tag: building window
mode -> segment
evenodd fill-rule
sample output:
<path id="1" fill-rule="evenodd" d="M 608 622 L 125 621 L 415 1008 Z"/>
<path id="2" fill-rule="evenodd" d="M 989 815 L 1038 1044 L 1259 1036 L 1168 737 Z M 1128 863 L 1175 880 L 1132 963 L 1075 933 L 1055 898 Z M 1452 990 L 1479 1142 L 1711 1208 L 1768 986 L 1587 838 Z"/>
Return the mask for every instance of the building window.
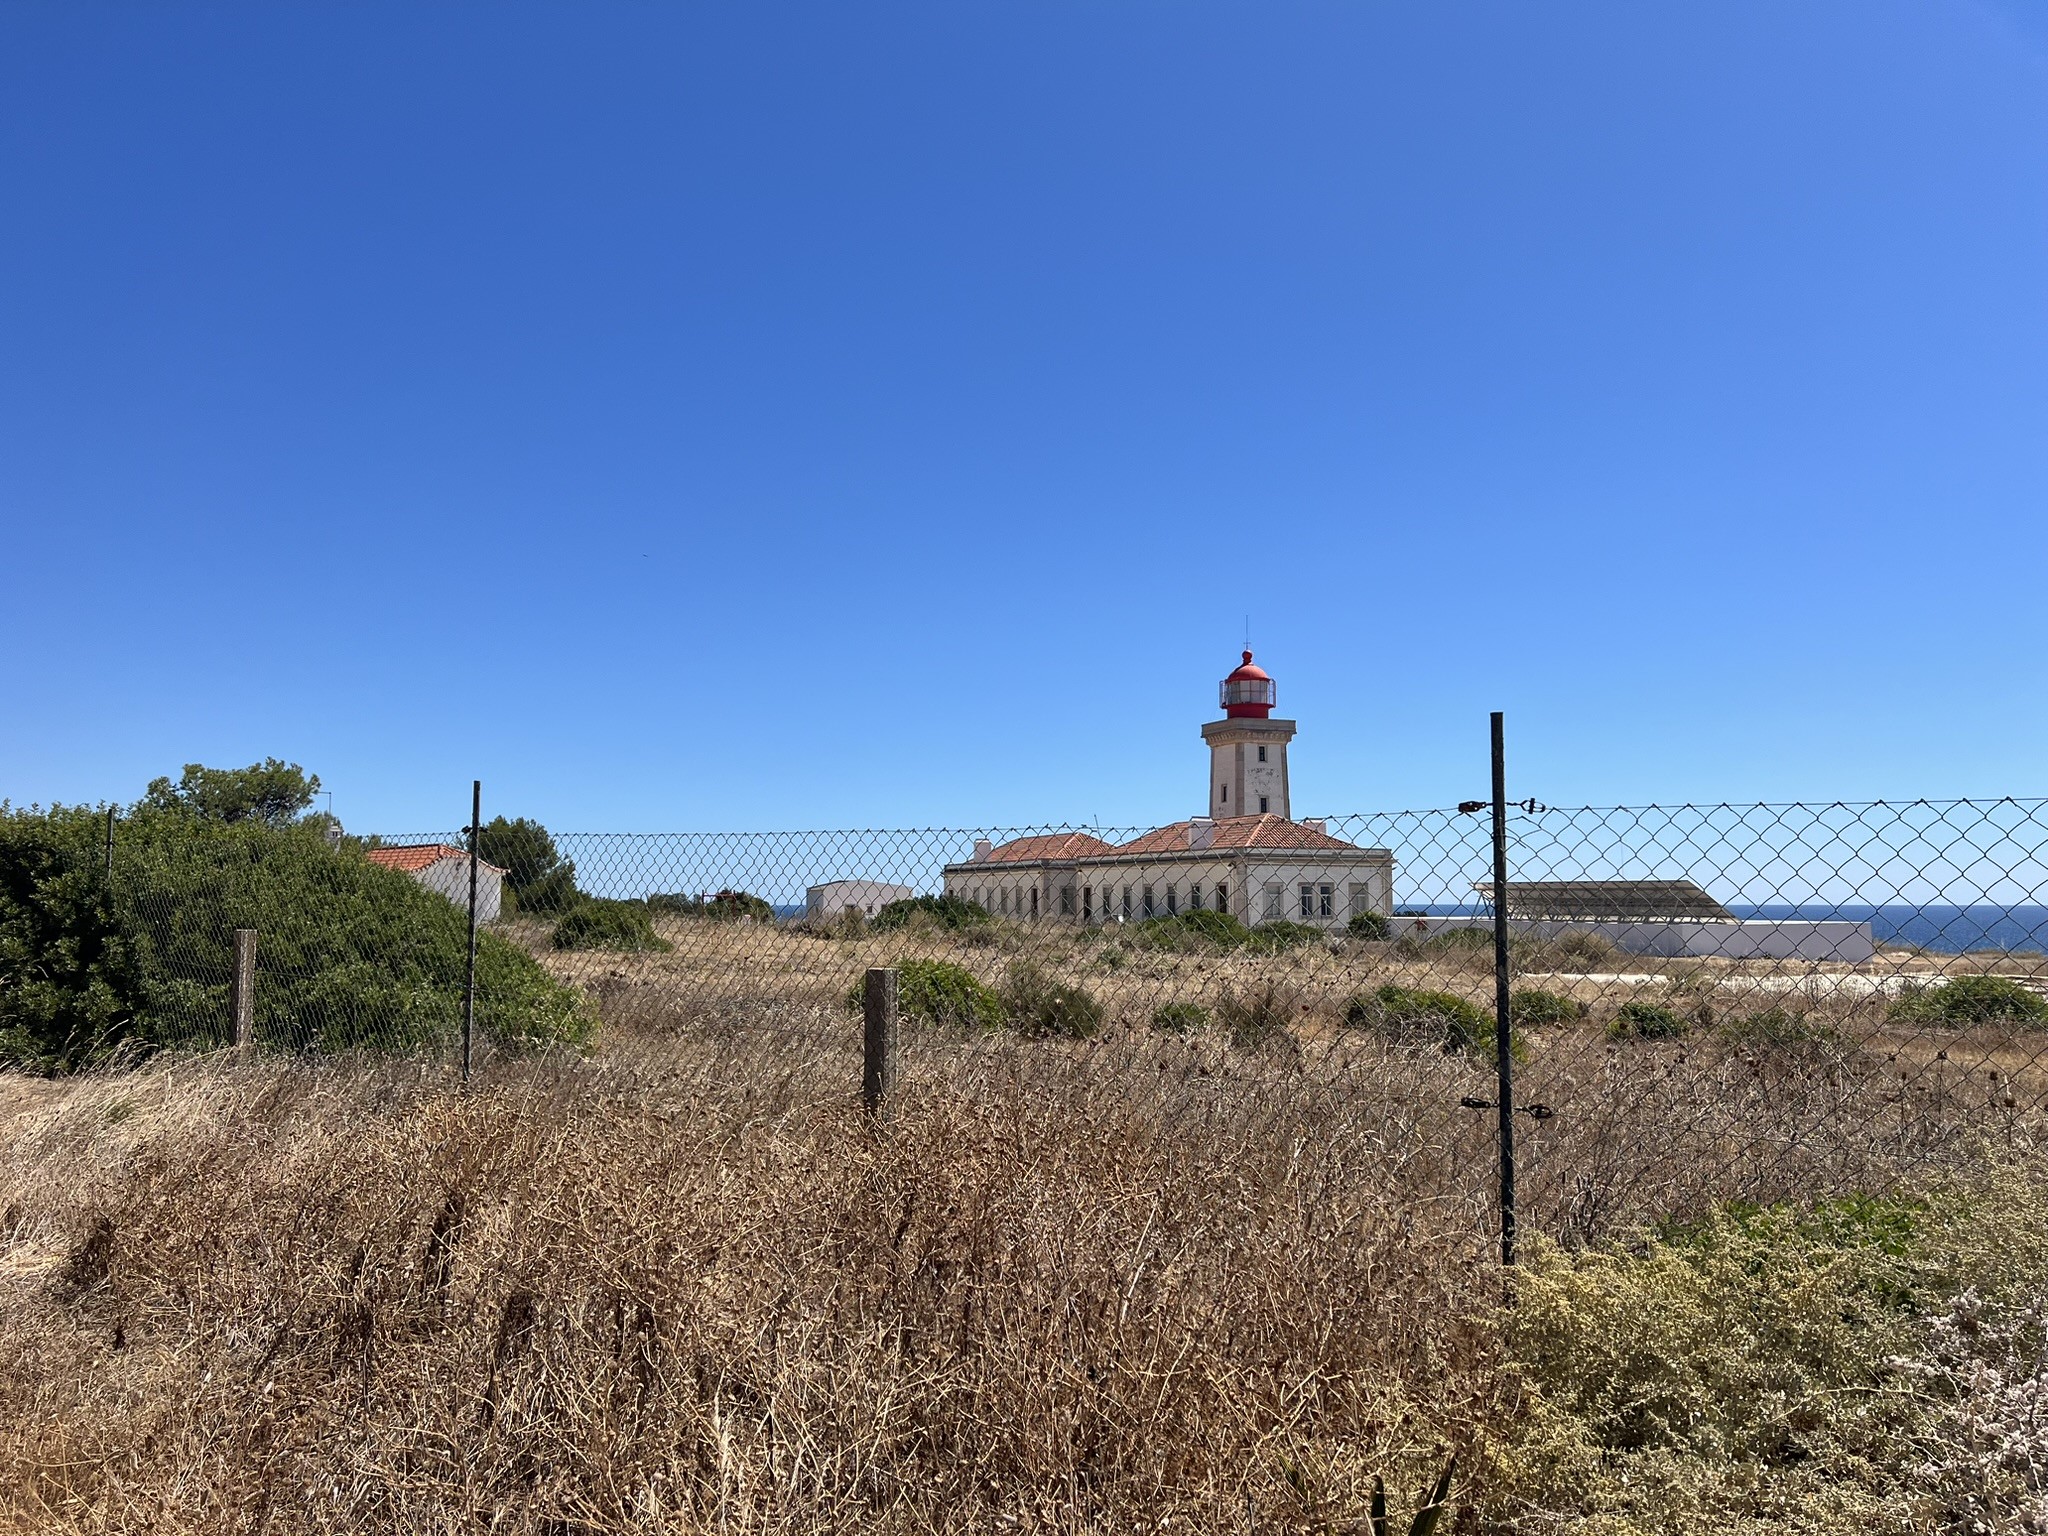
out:
<path id="1" fill-rule="evenodd" d="M 1257 747 L 1257 762 L 1264 763 L 1268 761 L 1266 745 L 1262 744 Z"/>
<path id="2" fill-rule="evenodd" d="M 1269 810 L 1269 797 L 1261 796 L 1259 799 L 1259 810 L 1260 814 L 1267 814 Z"/>
<path id="3" fill-rule="evenodd" d="M 1300 900 L 1300 915 L 1303 919 L 1328 918 L 1334 915 L 1333 904 L 1333 886 L 1329 884 L 1303 883 L 1299 886 Z"/>
<path id="4" fill-rule="evenodd" d="M 1178 895 L 1176 886 L 1169 884 L 1166 888 L 1166 907 L 1169 915 L 1177 915 L 1178 909 Z"/>
<path id="5" fill-rule="evenodd" d="M 1083 886 L 1082 891 L 1082 915 L 1085 920 L 1092 920 L 1093 915 L 1092 886 Z"/>
<path id="6" fill-rule="evenodd" d="M 1224 805 L 1228 803 L 1228 784 L 1220 785 L 1220 793 L 1221 801 Z"/>
<path id="7" fill-rule="evenodd" d="M 1199 910 L 1203 907 L 1201 883 L 1197 881 L 1191 885 L 1190 902 L 1190 910 Z"/>
<path id="8" fill-rule="evenodd" d="M 1154 886 L 1147 884 L 1142 887 L 1142 913 L 1147 918 L 1153 917 L 1155 911 Z"/>
<path id="9" fill-rule="evenodd" d="M 1350 914 L 1354 916 L 1367 914 L 1373 911 L 1370 894 L 1370 886 L 1362 883 L 1353 883 L 1350 887 Z"/>
<path id="10" fill-rule="evenodd" d="M 1284 917 L 1283 902 L 1283 888 L 1277 883 L 1269 883 L 1266 887 L 1266 905 L 1265 916 L 1269 919 L 1278 919 Z"/>
<path id="11" fill-rule="evenodd" d="M 1312 918 L 1315 914 L 1314 910 L 1315 886 L 1311 883 L 1302 883 L 1299 888 L 1300 909 L 1299 914 L 1302 919 Z"/>
<path id="12" fill-rule="evenodd" d="M 1070 917 L 1075 914 L 1075 888 L 1070 885 L 1065 885 L 1060 888 L 1060 915 Z"/>
<path id="13" fill-rule="evenodd" d="M 1030 915 L 1034 920 L 1039 916 L 1039 890 L 1034 886 L 1030 893 Z"/>
<path id="14" fill-rule="evenodd" d="M 1121 888 L 1121 914 L 1126 920 L 1132 916 L 1132 886 L 1126 885 Z"/>
<path id="15" fill-rule="evenodd" d="M 1215 898 L 1215 907 L 1218 912 L 1228 912 L 1228 884 L 1219 883 L 1216 889 Z"/>

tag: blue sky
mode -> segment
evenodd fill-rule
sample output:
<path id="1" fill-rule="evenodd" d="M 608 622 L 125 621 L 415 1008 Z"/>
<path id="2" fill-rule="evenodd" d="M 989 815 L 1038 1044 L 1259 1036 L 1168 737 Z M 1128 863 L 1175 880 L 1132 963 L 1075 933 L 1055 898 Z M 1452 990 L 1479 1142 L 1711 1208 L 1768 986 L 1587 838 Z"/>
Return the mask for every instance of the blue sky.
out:
<path id="1" fill-rule="evenodd" d="M 490 807 L 575 830 L 1160 821 L 1201 809 L 1206 720 L 1246 625 L 1296 720 L 1295 808 L 1304 814 L 1444 804 L 1485 789 L 1487 710 L 1508 710 L 1514 791 L 1557 804 L 2048 792 L 2041 602 L 2048 478 L 2048 22 L 2030 0 L 1659 5 L 1393 4 L 91 5 L 0 10 L 0 541 L 7 661 L 0 678 L 0 792 L 16 801 L 131 799 L 154 774 L 278 754 L 320 771 L 352 829 L 453 826 L 478 775 Z"/>

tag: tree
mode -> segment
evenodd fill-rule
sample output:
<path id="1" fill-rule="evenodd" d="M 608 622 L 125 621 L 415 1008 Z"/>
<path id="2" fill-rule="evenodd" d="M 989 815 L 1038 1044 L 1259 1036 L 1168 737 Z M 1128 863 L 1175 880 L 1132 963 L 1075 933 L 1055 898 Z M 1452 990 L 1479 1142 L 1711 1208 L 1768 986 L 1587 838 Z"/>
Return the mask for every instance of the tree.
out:
<path id="1" fill-rule="evenodd" d="M 537 914 L 567 912 L 584 898 L 576 887 L 573 861 L 562 858 L 552 836 L 541 823 L 524 817 L 511 821 L 501 815 L 483 826 L 478 838 L 477 857 L 505 869 L 518 911 Z"/>
<path id="2" fill-rule="evenodd" d="M 308 775 L 300 765 L 271 758 L 241 769 L 219 769 L 188 763 L 176 783 L 162 776 L 148 784 L 142 808 L 185 813 L 206 821 L 226 823 L 255 822 L 274 827 L 289 825 L 309 806 L 321 789 L 318 775 Z"/>

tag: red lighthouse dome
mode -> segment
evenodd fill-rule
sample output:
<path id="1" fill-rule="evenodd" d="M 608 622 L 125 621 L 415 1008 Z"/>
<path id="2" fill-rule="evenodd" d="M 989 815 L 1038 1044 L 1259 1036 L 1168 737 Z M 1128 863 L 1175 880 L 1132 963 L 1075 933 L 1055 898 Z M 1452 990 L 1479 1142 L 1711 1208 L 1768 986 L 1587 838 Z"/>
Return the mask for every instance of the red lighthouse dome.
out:
<path id="1" fill-rule="evenodd" d="M 1220 685 L 1220 701 L 1227 716 L 1233 718 L 1268 718 L 1277 701 L 1276 686 L 1271 676 L 1253 662 L 1253 653 L 1247 648 L 1242 654 L 1242 664 L 1227 676 Z"/>

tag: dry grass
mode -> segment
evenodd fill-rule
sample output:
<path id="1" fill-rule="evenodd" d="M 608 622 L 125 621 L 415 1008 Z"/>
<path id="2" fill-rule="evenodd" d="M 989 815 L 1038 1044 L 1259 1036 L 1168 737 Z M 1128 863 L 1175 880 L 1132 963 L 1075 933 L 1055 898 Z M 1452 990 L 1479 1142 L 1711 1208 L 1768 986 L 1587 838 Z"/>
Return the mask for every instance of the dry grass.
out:
<path id="1" fill-rule="evenodd" d="M 4 1173 L 5 1267 L 0 1289 L 0 1487 L 16 1528 L 76 1531 L 537 1531 L 1148 1529 L 1262 1530 L 1360 1513 L 1375 1471 L 1415 1484 L 1491 1387 L 1468 1320 L 1493 1287 L 1449 1122 L 1389 1142 L 1383 1113 L 1262 1057 L 1227 1068 L 1145 1039 L 1126 1049 L 1131 1093 L 1093 1093 L 1080 1060 L 1034 1050 L 913 1043 L 897 1110 L 878 1132 L 852 1110 L 844 1029 L 730 1029 L 708 1020 L 651 1052 L 621 1041 L 595 1061 L 499 1064 L 469 1092 L 416 1065 L 179 1063 L 54 1091 L 15 1111 Z"/>
<path id="2" fill-rule="evenodd" d="M 941 953 L 994 980 L 1023 947 L 1014 934 L 834 940 L 699 923 L 671 955 L 548 957 L 598 998 L 607 1034 L 591 1058 L 491 1061 L 467 1090 L 434 1063 L 167 1061 L 128 1075 L 0 1090 L 0 1510 L 17 1530 L 197 1532 L 1330 1531 L 1363 1516 L 1374 1473 L 1412 1493 L 1450 1445 L 1513 1411 L 1490 1346 L 1493 1118 L 1458 1101 L 1491 1094 L 1490 1066 L 1339 1028 L 1341 999 L 1383 979 L 1486 996 L 1483 966 L 1371 944 L 1277 956 L 1164 955 L 1068 936 L 1033 947 L 1106 1001 L 1111 1026 L 1079 1044 L 909 1031 L 898 1098 L 880 1127 L 857 1113 L 856 1029 L 839 999 L 863 965 Z M 1521 1127 L 1526 1222 L 1580 1240 L 1711 1201 L 1882 1187 L 1950 1156 L 1967 1136 L 2018 1134 L 2041 1117 L 2038 1035 L 1987 1026 L 1939 1036 L 1887 1026 L 1881 999 L 1834 996 L 1812 1041 L 1775 1044 L 1707 1028 L 1678 1040 L 1608 1042 L 1597 1018 L 1532 1034 L 1520 1097 L 1556 1111 Z M 1293 1027 L 1255 1049 L 1144 1028 L 1156 1002 L 1246 995 L 1280 987 Z M 1645 995 L 1712 1003 L 1696 969 L 1657 974 Z"/>

